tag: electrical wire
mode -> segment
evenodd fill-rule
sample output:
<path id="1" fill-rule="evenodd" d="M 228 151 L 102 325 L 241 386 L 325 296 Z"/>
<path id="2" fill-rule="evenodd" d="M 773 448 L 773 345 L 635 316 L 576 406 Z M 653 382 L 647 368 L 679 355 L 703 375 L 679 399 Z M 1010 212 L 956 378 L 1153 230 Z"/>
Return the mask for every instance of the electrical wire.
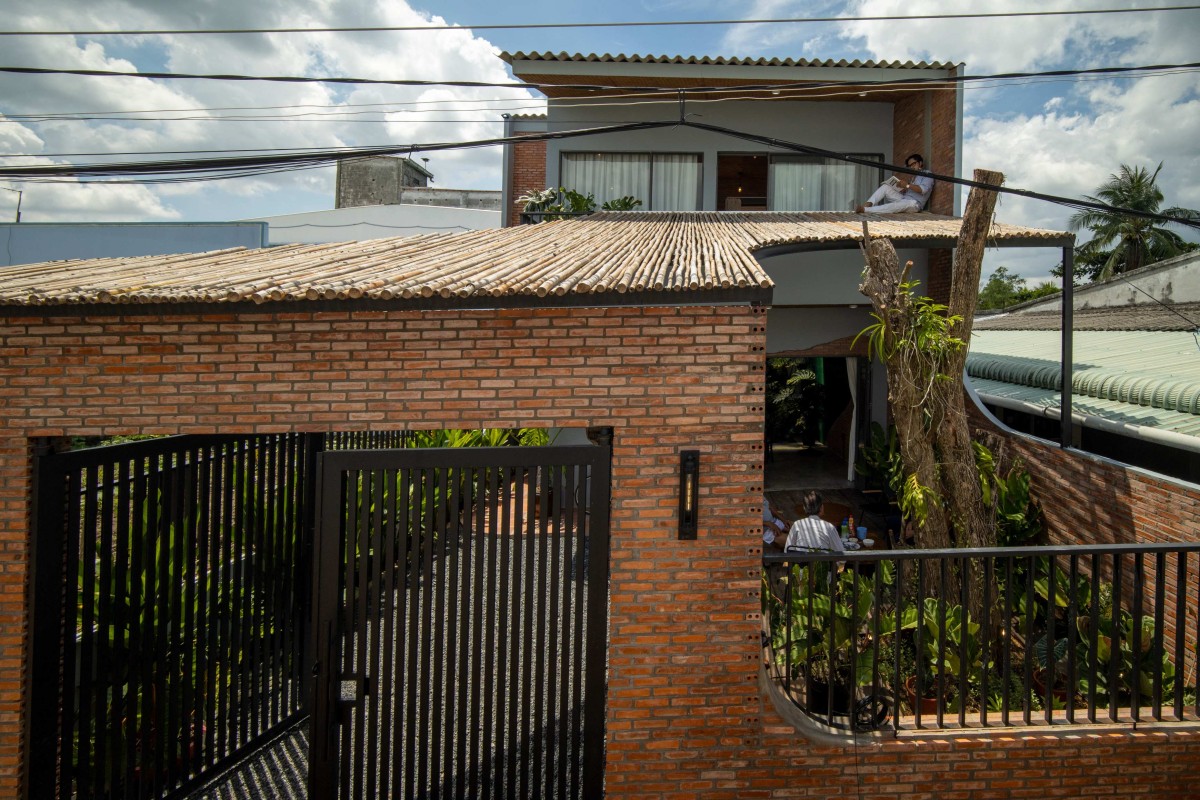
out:
<path id="1" fill-rule="evenodd" d="M 1079 210 L 1094 210 L 1183 225 L 1200 230 L 1200 221 L 998 185 L 901 166 L 729 128 L 691 121 L 685 118 L 674 121 L 644 122 L 460 142 L 440 142 L 347 151 L 318 151 L 272 155 L 193 160 L 76 165 L 0 166 L 0 179 L 16 182 L 60 182 L 66 178 L 106 178 L 105 182 L 128 182 L 119 179 L 140 176 L 136 183 L 177 183 L 254 176 L 326 166 L 340 161 L 382 155 L 394 155 L 489 147 L 500 145 L 623 133 L 672 127 L 686 127 L 720 134 L 774 148 L 905 174 L 923 174 L 942 182 L 1035 199 Z"/>
<path id="2" fill-rule="evenodd" d="M 794 24 L 1010 18 L 1097 15 L 1198 10 L 1198 5 L 1134 8 L 962 13 L 957 14 L 840 16 L 745 19 L 566 23 L 514 23 L 506 24 L 314 27 L 195 29 L 93 30 L 44 30 L 26 31 L 16 30 L 0 31 L 0 36 L 62 36 L 210 35 L 288 33 L 344 33 L 444 31 L 570 29 L 778 24 Z"/>
<path id="3" fill-rule="evenodd" d="M 1095 75 L 1141 74 L 1155 72 L 1200 69 L 1200 61 L 1180 64 L 1146 65 L 1024 72 L 1000 73 L 988 75 L 955 75 L 867 81 L 837 81 L 815 82 L 792 80 L 744 84 L 692 86 L 682 90 L 677 87 L 595 84 L 573 84 L 528 82 L 510 83 L 452 80 L 384 79 L 341 77 L 277 76 L 254 76 L 238 74 L 212 74 L 157 72 L 126 72 L 107 70 L 65 69 L 30 67 L 0 66 L 0 73 L 36 75 L 66 75 L 92 77 L 116 77 L 146 79 L 197 80 L 244 82 L 325 83 L 354 85 L 449 86 L 464 88 L 485 88 L 540 89 L 544 87 L 586 91 L 641 92 L 657 96 L 674 95 L 683 90 L 690 95 L 710 93 L 749 91 L 769 92 L 787 90 L 810 91 L 831 88 L 867 87 L 881 92 L 891 87 L 919 86 L 929 84 L 959 84 L 1006 79 Z"/>
<path id="4" fill-rule="evenodd" d="M 295 168 L 309 168 L 329 165 L 338 161 L 380 155 L 393 155 L 488 147 L 512 142 L 557 139 L 647 130 L 674 126 L 674 121 L 660 122 L 641 122 L 565 131 L 558 131 L 518 137 L 500 137 L 462 142 L 441 142 L 347 150 L 329 150 L 259 156 L 241 156 L 225 158 L 164 161 L 105 163 L 74 165 L 0 166 L 0 179 L 22 180 L 35 182 L 64 177 L 96 178 L 110 176 L 123 177 L 185 174 L 197 178 L 212 179 L 257 174 L 282 167 Z"/>
<path id="5" fill-rule="evenodd" d="M 30 122 L 37 123 L 91 121 L 203 122 L 230 121 L 357 122 L 361 120 L 342 120 L 343 116 L 372 114 L 411 114 L 428 113 L 422 109 L 379 109 L 372 111 L 346 111 L 336 110 L 289 115 L 249 115 L 162 117 L 123 116 L 133 114 L 203 112 L 226 110 L 283 110 L 287 106 L 262 106 L 264 107 L 171 109 L 132 111 L 52 112 L 0 115 L 0 122 Z M 986 90 L 1006 87 L 1065 82 L 1078 83 L 1105 80 L 1131 80 L 1193 73 L 1199 68 L 1183 68 L 1144 75 L 1125 75 L 1099 76 L 1088 75 L 1035 77 L 1017 80 L 998 79 L 993 83 L 980 82 L 963 86 L 963 90 Z M 675 104 L 678 98 L 632 93 L 608 102 L 598 102 L 585 94 L 553 99 L 555 109 L 576 108 L 619 108 L 649 105 Z M 888 86 L 869 85 L 858 88 L 851 83 L 849 91 L 835 92 L 822 89 L 819 96 L 824 100 L 842 97 L 864 97 L 877 93 L 955 91 L 957 86 Z M 743 101 L 774 101 L 795 102 L 805 100 L 793 89 L 786 95 L 773 93 L 766 96 L 758 94 L 689 98 L 692 104 Z M 546 101 L 517 107 L 502 99 L 473 100 L 464 98 L 461 102 L 506 102 L 505 106 L 460 109 L 464 112 L 484 112 L 509 113 L 545 109 Z M 339 106 L 296 106 L 297 108 L 350 109 L 366 106 L 392 106 L 388 102 Z M 420 122 L 493 122 L 498 120 L 478 118 L 425 119 Z M 394 119 L 364 120 L 373 124 L 405 121 Z M 336 117 L 336 119 L 297 119 L 306 116 Z M 396 106 L 420 105 L 420 101 L 411 103 L 399 102 Z M 578 103 L 563 102 L 564 98 L 588 101 Z M 578 120 L 589 123 L 601 123 L 609 120 Z M 428 101 L 443 103 L 460 102 L 454 100 Z"/>
<path id="6" fill-rule="evenodd" d="M 1175 309 L 1171 306 L 1162 302 L 1151 294 L 1132 282 L 1124 274 L 1117 274 L 1118 277 L 1131 287 L 1147 296 L 1150 300 L 1179 317 L 1193 327 L 1193 337 L 1200 331 L 1200 325 Z"/>

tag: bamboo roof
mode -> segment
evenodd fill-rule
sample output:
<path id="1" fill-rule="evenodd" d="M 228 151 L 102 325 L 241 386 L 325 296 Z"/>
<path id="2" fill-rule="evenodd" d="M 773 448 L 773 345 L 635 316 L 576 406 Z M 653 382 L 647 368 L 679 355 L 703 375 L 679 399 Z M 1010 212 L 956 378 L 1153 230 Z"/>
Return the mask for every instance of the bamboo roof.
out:
<path id="1" fill-rule="evenodd" d="M 863 216 L 849 213 L 721 212 L 607 212 L 581 218 L 507 228 L 328 244 L 291 245 L 259 249 L 238 248 L 201 253 L 63 261 L 0 267 L 0 306 L 49 306 L 140 303 L 223 303 L 369 299 L 395 301 L 428 298 L 551 298 L 571 295 L 592 296 L 598 302 L 626 293 L 654 293 L 656 301 L 671 303 L 671 293 L 769 289 L 774 285 L 753 255 L 764 248 L 794 245 L 810 249 L 855 247 L 862 238 Z M 891 237 L 900 246 L 953 246 L 962 220 L 924 213 L 870 218 L 871 235 Z M 1055 246 L 1067 234 L 994 224 L 992 241 Z"/>

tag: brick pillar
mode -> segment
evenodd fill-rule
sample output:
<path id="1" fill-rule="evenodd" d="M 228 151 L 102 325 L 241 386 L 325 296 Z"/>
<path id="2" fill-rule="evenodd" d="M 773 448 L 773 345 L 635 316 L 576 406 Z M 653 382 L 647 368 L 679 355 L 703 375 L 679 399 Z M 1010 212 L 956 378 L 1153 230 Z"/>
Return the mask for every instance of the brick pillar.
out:
<path id="1" fill-rule="evenodd" d="M 521 142 L 513 144 L 512 161 L 512 171 L 509 177 L 509 187 L 512 200 L 510 225 L 516 225 L 520 223 L 521 204 L 516 199 L 527 192 L 546 188 L 546 168 L 547 148 L 545 140 L 535 142 Z"/>

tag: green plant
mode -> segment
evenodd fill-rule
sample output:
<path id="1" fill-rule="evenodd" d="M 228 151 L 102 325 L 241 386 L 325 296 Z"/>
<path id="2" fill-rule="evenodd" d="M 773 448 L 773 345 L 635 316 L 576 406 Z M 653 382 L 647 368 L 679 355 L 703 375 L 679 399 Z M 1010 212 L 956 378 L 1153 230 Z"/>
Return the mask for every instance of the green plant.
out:
<path id="1" fill-rule="evenodd" d="M 1137 695 L 1140 700 L 1152 700 L 1156 675 L 1160 677 L 1161 694 L 1165 702 L 1174 696 L 1175 676 L 1174 665 L 1163 647 L 1155 643 L 1155 623 L 1152 617 L 1142 617 L 1139 625 L 1131 614 L 1121 609 L 1115 624 L 1111 615 L 1099 618 L 1093 647 L 1090 616 L 1082 615 L 1077 618 L 1079 637 L 1078 652 L 1080 665 L 1079 690 L 1084 695 L 1094 690 L 1098 701 L 1110 701 L 1115 693 L 1119 702 Z M 1112 686 L 1110 672 L 1115 667 L 1116 683 Z"/>
<path id="2" fill-rule="evenodd" d="M 607 201 L 601 205 L 602 210 L 611 211 L 631 211 L 642 205 L 642 201 L 637 199 L 632 196 L 625 196 Z"/>
<path id="3" fill-rule="evenodd" d="M 857 579 L 852 571 L 843 571 L 834 577 L 834 562 L 792 565 L 784 582 L 791 585 L 790 606 L 784 609 L 785 595 L 771 589 L 770 581 L 764 576 L 764 607 L 769 616 L 772 649 L 779 664 L 801 670 L 808 676 L 830 684 L 865 686 L 886 675 L 876 669 L 875 648 L 864 645 L 869 637 L 879 637 L 881 649 L 897 631 L 895 615 L 876 608 L 874 587 L 865 580 Z M 880 587 L 894 586 L 895 570 L 892 562 L 882 561 L 877 564 Z"/>
<path id="4" fill-rule="evenodd" d="M 900 454 L 898 438 L 895 427 L 890 425 L 886 430 L 878 422 L 872 421 L 866 441 L 859 445 L 859 456 L 855 465 L 855 471 L 863 476 L 868 487 L 881 489 L 889 492 L 892 497 L 897 497 L 901 494 L 903 481 L 903 469 Z"/>
<path id="5" fill-rule="evenodd" d="M 524 213 L 539 215 L 534 221 L 546 221 L 590 213 L 596 211 L 596 203 L 593 193 L 585 194 L 562 187 L 549 187 L 540 191 L 533 191 L 518 197 L 517 201 L 522 204 Z M 605 210 L 630 210 L 641 202 L 631 197 L 623 197 L 605 204 Z"/>
<path id="6" fill-rule="evenodd" d="M 766 437 L 773 442 L 796 441 L 815 441 L 824 411 L 824 388 L 818 380 L 816 372 L 808 366 L 808 361 L 785 358 L 772 358 L 767 360 L 766 391 Z"/>
<path id="7" fill-rule="evenodd" d="M 972 442 L 978 470 L 983 503 L 993 508 L 995 512 L 997 545 L 1003 547 L 1018 547 L 1031 545 L 1043 532 L 1043 518 L 1040 506 L 1032 497 L 1032 478 L 1020 460 L 1016 460 L 1006 473 L 1002 472 L 993 453 L 981 442 Z"/>
<path id="8" fill-rule="evenodd" d="M 993 665 L 982 635 L 982 626 L 959 604 L 946 604 L 935 598 L 925 598 L 922 607 L 910 606 L 902 610 L 901 629 L 914 629 L 921 625 L 923 658 L 919 665 L 922 670 L 920 685 L 926 690 L 937 687 L 939 680 L 949 694 L 956 692 L 965 676 L 971 691 L 978 695 L 985 664 L 990 671 Z M 955 709 L 965 699 L 956 696 L 949 707 Z"/>

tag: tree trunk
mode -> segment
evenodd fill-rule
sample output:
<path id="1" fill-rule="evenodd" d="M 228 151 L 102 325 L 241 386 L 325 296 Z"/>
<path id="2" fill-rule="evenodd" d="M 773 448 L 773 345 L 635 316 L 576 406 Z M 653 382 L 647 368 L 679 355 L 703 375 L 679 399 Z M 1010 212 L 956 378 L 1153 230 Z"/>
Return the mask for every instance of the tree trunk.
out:
<path id="1" fill-rule="evenodd" d="M 912 266 L 910 261 L 902 271 L 893 244 L 885 239 L 871 240 L 864 222 L 866 269 L 860 290 L 870 298 L 882 327 L 878 340 L 887 359 L 889 405 L 897 430 L 904 475 L 932 492 L 925 521 L 916 538 L 922 547 L 987 547 L 995 544 L 995 522 L 991 509 L 985 508 L 966 416 L 963 376 L 967 348 L 944 343 L 941 350 L 911 345 L 922 337 L 915 335 L 914 295 L 903 285 Z M 969 344 L 978 294 L 982 258 L 996 202 L 996 192 L 971 189 L 956 248 L 949 305 L 945 315 L 962 317 L 944 332 Z M 976 169 L 975 181 L 997 185 L 1003 182 L 1003 174 Z M 957 592 L 957 587 L 941 587 L 943 591 Z"/>

